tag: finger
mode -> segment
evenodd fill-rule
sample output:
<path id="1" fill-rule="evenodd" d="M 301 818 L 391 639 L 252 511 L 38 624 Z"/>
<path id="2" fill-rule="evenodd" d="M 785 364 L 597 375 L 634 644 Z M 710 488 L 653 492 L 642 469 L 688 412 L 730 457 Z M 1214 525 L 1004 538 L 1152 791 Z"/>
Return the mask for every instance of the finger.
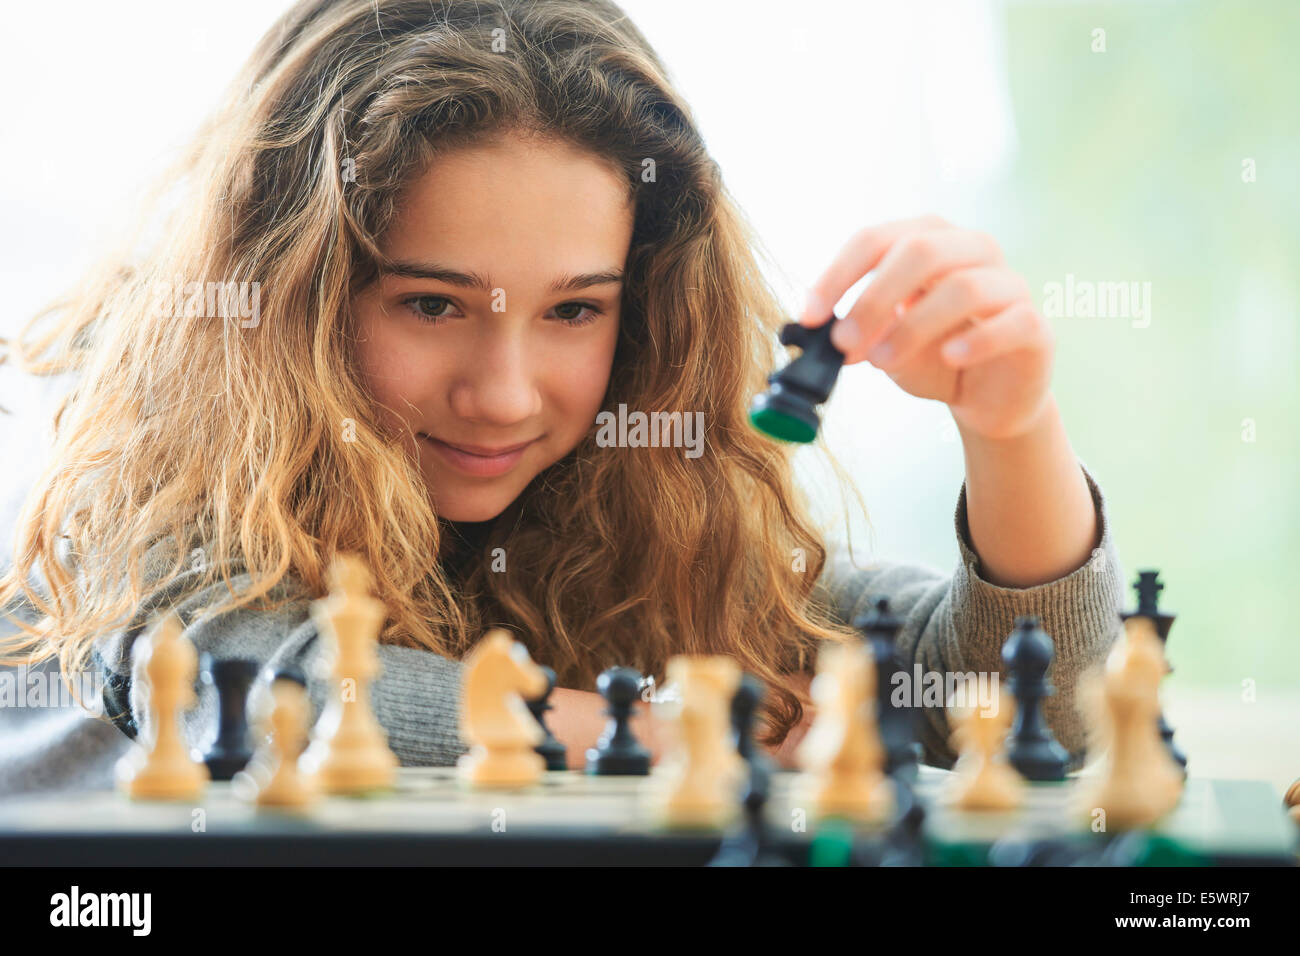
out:
<path id="1" fill-rule="evenodd" d="M 955 337 L 943 346 L 940 353 L 946 363 L 957 368 L 965 368 L 980 364 L 1007 353 L 1027 349 L 1052 349 L 1053 338 L 1050 328 L 1030 302 L 1019 302 L 987 321 L 978 324 L 969 331 Z"/>
<path id="2" fill-rule="evenodd" d="M 883 339 L 866 354 L 867 360 L 886 371 L 905 364 L 936 340 L 953 330 L 969 317 L 981 318 L 996 315 L 1018 301 L 1028 301 L 1031 295 L 1028 285 L 1020 275 L 1004 268 L 983 267 L 956 271 L 939 280 L 916 304 L 908 308 Z"/>
<path id="3" fill-rule="evenodd" d="M 835 305 L 856 282 L 873 269 L 893 244 L 903 235 L 920 230 L 932 231 L 952 227 L 937 216 L 922 217 L 893 221 L 861 230 L 849 239 L 828 268 L 810 288 L 807 302 L 798 320 L 802 325 L 814 328 L 823 325 L 830 316 Z"/>
<path id="4" fill-rule="evenodd" d="M 903 302 L 924 287 L 931 286 L 944 276 L 956 270 L 999 263 L 1000 257 L 996 242 L 985 233 L 953 229 L 911 234 L 900 239 L 881 259 L 874 278 L 848 312 L 838 334 L 832 339 L 848 358 L 859 359 L 889 333 L 899 318 L 898 303 Z"/>

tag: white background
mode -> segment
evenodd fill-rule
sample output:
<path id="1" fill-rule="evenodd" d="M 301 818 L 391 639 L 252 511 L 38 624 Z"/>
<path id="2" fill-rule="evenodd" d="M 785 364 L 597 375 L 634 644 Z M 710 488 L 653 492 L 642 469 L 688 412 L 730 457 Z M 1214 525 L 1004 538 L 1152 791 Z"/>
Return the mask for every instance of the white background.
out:
<path id="1" fill-rule="evenodd" d="M 792 309 L 850 234 L 872 223 L 933 211 L 973 228 L 980 185 L 1001 173 L 1016 145 L 1004 83 L 994 3 L 872 3 L 808 0 L 792 18 L 787 2 L 626 0 L 624 8 L 649 38 L 687 99 L 731 188 L 782 271 L 772 278 Z M 233 0 L 220 6 L 136 0 L 119 4 L 61 4 L 57 54 L 49 46 L 49 11 L 33 4 L 11 7 L 0 65 L 9 112 L 1 128 L 6 174 L 0 181 L 0 281 L 4 290 L 0 335 L 10 334 L 108 247 L 145 188 L 194 132 L 265 30 L 288 5 L 264 0 Z M 957 556 L 951 518 L 962 475 L 961 455 L 946 407 L 906 396 L 878 371 L 863 364 L 844 371 L 827 415 L 826 439 L 863 492 L 872 519 L 869 537 L 854 529 L 856 554 L 950 566 Z M 0 417 L 0 432 L 13 456 L 0 474 L 0 533 L 7 544 L 18 499 L 35 477 L 51 390 L 38 381 L 0 368 L 0 405 L 21 411 L 20 420 Z M 821 471 L 808 471 L 804 480 L 816 498 L 825 484 Z M 840 500 L 818 497 L 833 517 Z"/>

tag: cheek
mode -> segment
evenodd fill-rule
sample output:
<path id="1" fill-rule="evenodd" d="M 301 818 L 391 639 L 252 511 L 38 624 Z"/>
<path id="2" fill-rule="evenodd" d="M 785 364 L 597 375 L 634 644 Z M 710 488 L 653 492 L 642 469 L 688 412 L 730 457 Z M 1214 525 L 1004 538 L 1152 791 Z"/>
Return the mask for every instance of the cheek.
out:
<path id="1" fill-rule="evenodd" d="M 566 362 L 552 364 L 549 392 L 563 409 L 574 430 L 580 434 L 590 427 L 603 404 L 610 377 L 616 338 L 614 334 L 569 352 Z"/>
<path id="2" fill-rule="evenodd" d="M 405 422 L 400 410 L 419 405 L 418 399 L 421 365 L 412 349 L 404 348 L 387 324 L 364 313 L 359 314 L 358 338 L 355 346 L 357 362 L 368 392 L 377 405 L 377 411 L 382 420 L 390 426 L 399 426 Z"/>

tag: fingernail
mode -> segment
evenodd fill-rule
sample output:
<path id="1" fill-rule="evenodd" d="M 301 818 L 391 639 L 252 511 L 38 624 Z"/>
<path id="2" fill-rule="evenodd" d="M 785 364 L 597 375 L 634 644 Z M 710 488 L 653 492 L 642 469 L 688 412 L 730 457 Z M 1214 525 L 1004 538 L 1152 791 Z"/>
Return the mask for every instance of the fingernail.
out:
<path id="1" fill-rule="evenodd" d="M 970 347 L 968 342 L 962 339 L 956 339 L 949 342 L 943 346 L 943 352 L 944 356 L 950 359 L 960 359 L 966 357 L 970 351 Z"/>
<path id="2" fill-rule="evenodd" d="M 847 352 L 855 347 L 861 340 L 861 332 L 856 323 L 848 320 L 838 320 L 831 330 L 831 342 L 842 352 Z"/>

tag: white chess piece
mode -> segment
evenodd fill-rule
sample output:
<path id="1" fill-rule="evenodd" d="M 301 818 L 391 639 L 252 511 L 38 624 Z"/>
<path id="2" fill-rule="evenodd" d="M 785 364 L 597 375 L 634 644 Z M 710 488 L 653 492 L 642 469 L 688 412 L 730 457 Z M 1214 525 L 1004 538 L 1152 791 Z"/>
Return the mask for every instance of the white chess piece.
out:
<path id="1" fill-rule="evenodd" d="M 505 629 L 493 628 L 471 651 L 465 660 L 462 694 L 462 733 L 471 750 L 458 761 L 460 777 L 471 786 L 481 788 L 513 788 L 526 787 L 539 781 L 545 769 L 545 761 L 534 749 L 544 736 L 544 731 L 526 707 L 525 699 L 534 699 L 546 691 L 547 680 L 542 670 L 531 661 L 525 647 L 512 639 Z"/>
<path id="2" fill-rule="evenodd" d="M 274 702 L 268 721 L 271 737 L 267 746 L 271 752 L 264 759 L 270 777 L 257 791 L 256 802 L 259 806 L 288 809 L 304 809 L 314 803 L 320 793 L 315 778 L 301 769 L 299 760 L 307 741 L 310 712 L 310 702 L 305 688 L 294 680 L 282 678 L 273 682 L 271 690 Z"/>
<path id="3" fill-rule="evenodd" d="M 1137 616 L 1125 620 L 1125 639 L 1110 656 L 1104 680 L 1104 699 L 1110 748 L 1098 785 L 1084 797 L 1085 811 L 1104 810 L 1108 828 L 1125 829 L 1151 825 L 1174 808 L 1182 797 L 1183 774 L 1160 738 L 1158 724 L 1160 709 L 1158 690 L 1166 669 L 1163 651 L 1151 619 Z"/>
<path id="4" fill-rule="evenodd" d="M 205 765 L 193 757 L 183 740 L 179 726 L 179 713 L 195 703 L 194 684 L 197 673 L 198 655 L 192 643 L 182 635 L 183 628 L 178 616 L 173 612 L 166 615 L 142 641 L 136 652 L 144 657 L 143 669 L 147 680 L 150 739 L 142 742 L 120 761 L 117 768 L 119 784 L 130 797 L 137 799 L 170 800 L 194 800 L 201 795 L 211 776 Z"/>
<path id="5" fill-rule="evenodd" d="M 883 772 L 884 756 L 876 721 L 875 661 L 868 647 L 858 643 L 827 643 L 821 647 L 811 691 L 816 707 L 816 717 L 798 752 L 799 760 L 810 776 L 811 789 L 807 797 L 818 816 L 844 818 L 864 822 L 880 822 L 892 812 L 894 801 L 891 786 Z"/>
<path id="6" fill-rule="evenodd" d="M 959 755 L 945 800 L 958 809 L 969 811 L 1000 811 L 1016 809 L 1024 803 L 1026 783 L 1008 761 L 1006 754 L 1006 736 L 1015 712 L 1015 699 L 1004 699 L 995 684 L 987 707 L 971 706 L 963 708 L 951 706 L 956 726 L 951 739 Z"/>
<path id="7" fill-rule="evenodd" d="M 398 763 L 370 704 L 370 683 L 379 675 L 378 638 L 388 613 L 384 604 L 371 596 L 371 577 L 363 562 L 355 555 L 339 554 L 331 564 L 329 573 L 330 595 L 312 603 L 311 612 L 327 651 L 332 675 L 331 690 L 321 717 L 312 734 L 312 741 L 302 758 L 303 771 L 315 774 L 323 791 L 334 794 L 357 794 L 393 787 Z"/>
<path id="8" fill-rule="evenodd" d="M 721 826 L 737 812 L 738 794 L 744 763 L 735 750 L 730 719 L 731 703 L 741 677 L 739 665 L 727 656 L 676 656 L 667 663 L 667 680 L 679 689 L 680 699 L 675 718 L 679 743 L 677 752 L 670 757 L 664 771 L 663 815 L 667 824 L 675 826 Z"/>

